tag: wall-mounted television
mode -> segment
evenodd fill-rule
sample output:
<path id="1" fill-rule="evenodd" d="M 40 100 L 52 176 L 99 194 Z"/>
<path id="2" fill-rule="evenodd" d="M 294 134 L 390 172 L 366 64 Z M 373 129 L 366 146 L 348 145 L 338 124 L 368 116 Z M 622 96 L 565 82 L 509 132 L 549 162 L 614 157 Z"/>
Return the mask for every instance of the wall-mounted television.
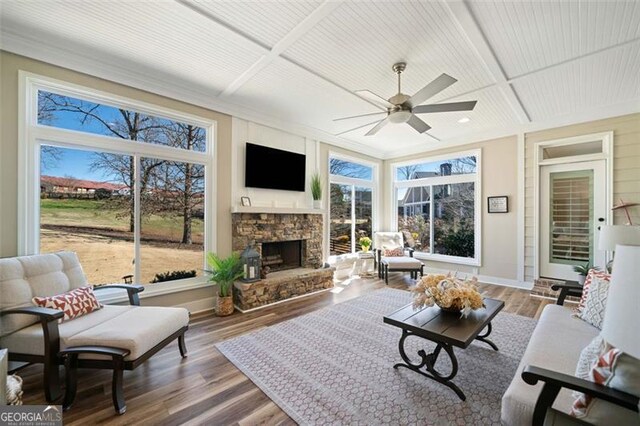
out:
<path id="1" fill-rule="evenodd" d="M 246 146 L 245 169 L 245 186 L 248 187 L 285 190 L 305 192 L 306 162 L 305 155 L 255 144 L 247 143 Z"/>

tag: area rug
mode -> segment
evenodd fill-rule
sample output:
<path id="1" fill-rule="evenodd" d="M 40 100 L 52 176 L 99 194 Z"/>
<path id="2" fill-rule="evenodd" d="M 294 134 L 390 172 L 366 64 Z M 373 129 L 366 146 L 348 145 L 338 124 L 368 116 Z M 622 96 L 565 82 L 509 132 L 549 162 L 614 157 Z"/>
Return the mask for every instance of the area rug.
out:
<path id="1" fill-rule="evenodd" d="M 295 421 L 304 425 L 346 424 L 351 425 L 413 424 L 432 425 L 499 424 L 501 399 L 513 377 L 536 323 L 533 319 L 500 312 L 494 320 L 491 338 L 501 350 L 496 352 L 478 340 L 465 350 L 455 348 L 460 370 L 454 381 L 466 394 L 468 400 L 462 401 L 449 388 L 407 369 L 392 369 L 399 360 L 398 345 L 401 329 L 383 323 L 382 317 L 411 302 L 411 293 L 402 290 L 382 289 L 358 298 L 328 307 L 264 329 L 219 343 L 216 347 Z M 416 356 L 420 348 L 429 352 L 435 345 L 416 336 L 407 339 L 407 354 Z M 441 356 L 436 365 L 442 372 L 450 371 L 447 356 Z"/>

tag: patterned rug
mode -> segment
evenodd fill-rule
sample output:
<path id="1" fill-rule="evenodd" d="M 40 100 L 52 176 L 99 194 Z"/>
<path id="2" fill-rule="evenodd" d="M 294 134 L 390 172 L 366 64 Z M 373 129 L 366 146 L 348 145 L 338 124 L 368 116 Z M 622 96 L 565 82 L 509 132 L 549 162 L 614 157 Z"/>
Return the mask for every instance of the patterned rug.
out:
<path id="1" fill-rule="evenodd" d="M 454 348 L 460 369 L 454 381 L 466 394 L 467 400 L 463 402 L 449 388 L 407 369 L 392 369 L 393 364 L 401 361 L 398 350 L 401 329 L 383 323 L 381 317 L 412 301 L 410 293 L 402 290 L 382 289 L 361 297 L 342 303 L 242 336 L 217 344 L 217 348 L 293 419 L 303 425 L 337 424 L 398 425 L 411 424 L 432 425 L 499 424 L 501 398 L 513 377 L 536 322 L 532 319 L 500 312 L 493 322 L 493 331 L 490 337 L 501 349 L 497 353 L 484 343 L 477 341 L 465 350 Z M 423 348 L 429 352 L 436 345 L 416 337 L 410 337 L 405 344 L 408 356 Z M 436 365 L 441 372 L 450 371 L 448 358 L 443 352 Z"/>

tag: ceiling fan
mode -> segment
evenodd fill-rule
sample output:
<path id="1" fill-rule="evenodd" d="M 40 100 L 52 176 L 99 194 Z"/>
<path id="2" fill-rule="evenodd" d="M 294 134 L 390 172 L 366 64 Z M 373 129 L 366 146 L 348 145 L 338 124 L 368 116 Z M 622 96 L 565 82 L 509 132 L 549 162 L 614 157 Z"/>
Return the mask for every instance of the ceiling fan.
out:
<path id="1" fill-rule="evenodd" d="M 432 128 L 415 114 L 457 111 L 469 111 L 474 109 L 477 101 L 469 101 L 423 105 L 419 105 L 431 98 L 456 82 L 456 79 L 444 73 L 428 84 L 412 96 L 401 93 L 401 74 L 406 68 L 406 63 L 400 62 L 393 65 L 392 69 L 398 75 L 398 93 L 387 100 L 380 96 L 368 90 L 359 90 L 354 93 L 386 111 L 377 112 L 335 119 L 332 121 L 339 121 L 368 116 L 383 114 L 387 115 L 384 119 L 375 121 L 370 123 L 338 133 L 339 135 L 378 123 L 364 135 L 372 136 L 389 123 L 407 123 L 419 133 L 423 133 Z"/>

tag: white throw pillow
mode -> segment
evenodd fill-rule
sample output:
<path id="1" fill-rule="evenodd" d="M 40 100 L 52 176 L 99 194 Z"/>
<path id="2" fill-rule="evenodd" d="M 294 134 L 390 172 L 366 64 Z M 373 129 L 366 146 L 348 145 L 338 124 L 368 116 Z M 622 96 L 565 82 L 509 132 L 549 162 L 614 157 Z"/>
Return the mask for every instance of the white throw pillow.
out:
<path id="1" fill-rule="evenodd" d="M 581 319 L 598 328 L 598 329 L 602 329 L 602 325 L 604 318 L 610 282 L 608 280 L 597 277 L 594 277 L 589 289 L 582 312 L 578 314 Z"/>
<path id="2" fill-rule="evenodd" d="M 598 335 L 582 350 L 576 367 L 575 376 L 585 380 L 589 380 L 589 375 L 593 366 L 595 365 L 599 358 L 605 351 L 606 347 L 606 343 L 602 337 Z M 583 394 L 574 390 L 573 395 L 576 399 Z"/>

